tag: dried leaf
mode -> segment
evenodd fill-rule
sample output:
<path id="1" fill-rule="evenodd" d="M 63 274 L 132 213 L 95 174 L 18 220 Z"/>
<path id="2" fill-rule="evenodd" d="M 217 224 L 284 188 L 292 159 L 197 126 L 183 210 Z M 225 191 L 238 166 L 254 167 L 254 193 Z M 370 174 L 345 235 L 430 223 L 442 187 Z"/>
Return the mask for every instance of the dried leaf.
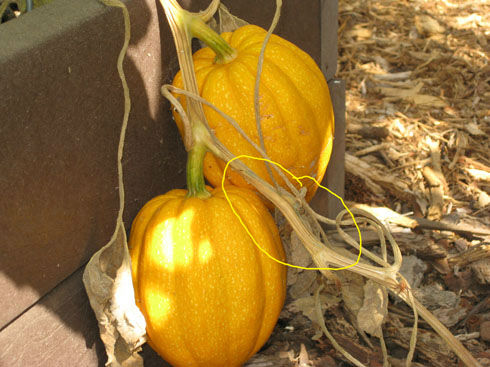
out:
<path id="1" fill-rule="evenodd" d="M 364 286 L 364 301 L 362 306 L 357 315 L 357 321 L 359 328 L 369 334 L 381 337 L 381 327 L 387 314 L 388 298 L 386 289 L 369 279 Z"/>
<path id="2" fill-rule="evenodd" d="M 413 291 L 415 298 L 419 300 L 423 305 L 429 309 L 434 309 L 442 307 L 450 308 L 454 308 L 458 304 L 459 300 L 458 296 L 454 292 L 442 290 L 442 287 L 436 283 L 415 289 Z"/>
<path id="3" fill-rule="evenodd" d="M 346 307 L 353 315 L 357 315 L 363 304 L 364 296 L 364 289 L 365 281 L 363 277 L 355 273 L 351 272 L 339 272 L 338 276 L 341 280 L 342 286 L 341 291 L 342 299 Z"/>
<path id="4" fill-rule="evenodd" d="M 313 322 L 317 324 L 320 323 L 316 315 L 315 308 L 315 296 L 307 296 L 295 300 L 285 307 L 291 312 L 300 312 Z M 330 295 L 326 295 L 320 294 L 320 302 L 323 310 L 336 306 L 340 302 L 340 298 Z"/>
<path id="5" fill-rule="evenodd" d="M 311 294 L 313 290 L 314 284 L 316 278 L 318 273 L 314 271 L 302 271 L 297 273 L 294 284 L 290 286 L 288 291 L 292 298 L 295 299 Z M 288 276 L 290 271 L 292 269 L 288 270 Z"/>
<path id="6" fill-rule="evenodd" d="M 291 231 L 291 240 L 289 244 L 288 254 L 288 258 L 291 263 L 300 266 L 307 267 L 311 265 L 313 261 L 310 254 L 301 241 L 295 231 Z"/>
<path id="7" fill-rule="evenodd" d="M 293 230 L 288 240 L 287 238 L 283 242 L 285 249 L 288 262 L 299 266 L 308 267 L 312 264 L 312 260 L 311 256 L 302 243 L 295 232 Z M 311 271 L 305 271 L 301 269 L 292 268 L 288 270 L 287 277 L 287 285 L 291 287 L 290 292 L 294 299 L 304 295 L 315 278 L 316 273 Z"/>
<path id="8" fill-rule="evenodd" d="M 248 22 L 233 15 L 223 3 L 221 2 L 218 10 L 219 18 L 219 25 L 218 29 L 220 34 L 224 32 L 232 32 L 237 29 L 245 25 L 249 24 Z"/>
<path id="9" fill-rule="evenodd" d="M 424 274 L 427 269 L 427 264 L 423 261 L 413 255 L 405 255 L 403 259 L 402 265 L 400 269 L 400 272 L 408 282 L 412 288 L 417 288 L 420 284 L 423 278 Z"/>
<path id="10" fill-rule="evenodd" d="M 456 307 L 452 308 L 440 308 L 433 311 L 433 313 L 447 328 L 454 326 L 468 314 L 468 310 L 460 305 Z"/>
<path id="11" fill-rule="evenodd" d="M 124 227 L 121 222 L 118 227 L 116 236 L 93 256 L 86 267 L 83 276 L 83 281 L 91 306 L 94 311 L 99 324 L 101 338 L 104 343 L 108 357 L 106 366 L 115 367 L 143 367 L 143 361 L 138 352 L 146 340 L 146 325 L 144 317 L 136 306 L 132 281 L 130 260 Z"/>

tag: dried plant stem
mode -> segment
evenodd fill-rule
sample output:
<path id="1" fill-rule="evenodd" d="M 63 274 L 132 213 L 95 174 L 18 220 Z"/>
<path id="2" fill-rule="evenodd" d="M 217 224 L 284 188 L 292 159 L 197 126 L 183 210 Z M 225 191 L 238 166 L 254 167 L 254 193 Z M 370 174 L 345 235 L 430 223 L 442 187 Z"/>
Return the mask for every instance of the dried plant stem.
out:
<path id="1" fill-rule="evenodd" d="M 280 17 L 282 4 L 282 0 L 276 0 L 276 8 L 272 23 L 271 24 L 263 41 L 258 60 L 256 76 L 255 80 L 254 93 L 254 106 L 255 116 L 260 145 L 263 151 L 266 152 L 264 140 L 262 130 L 260 111 L 259 92 L 265 51 L 267 44 L 278 22 Z M 267 161 L 265 164 L 270 177 L 276 188 L 276 190 L 279 186 L 273 176 L 270 165 Z M 266 155 L 264 158 L 270 159 Z M 289 179 L 284 182 L 289 183 Z"/>
<path id="2" fill-rule="evenodd" d="M 196 94 L 183 89 L 178 88 L 172 85 L 167 84 L 162 86 L 161 91 L 162 95 L 168 98 L 182 118 L 184 126 L 184 131 L 188 131 L 185 129 L 190 129 L 191 123 L 188 116 L 183 112 L 184 110 L 181 104 L 171 93 L 180 94 L 206 105 L 214 110 L 232 125 L 236 130 L 261 156 L 263 158 L 269 159 L 265 151 L 251 139 L 234 119 L 200 96 Z M 298 190 L 291 184 L 283 171 L 275 165 L 272 165 L 272 167 L 288 185 L 292 193 L 298 196 L 300 195 Z M 212 136 L 215 135 L 205 119 L 203 122 Z M 279 185 L 278 190 L 283 190 Z M 184 142 L 188 139 L 184 136 Z"/>
<path id="3" fill-rule="evenodd" d="M 124 112 L 118 145 L 117 164 L 119 203 L 119 207 L 115 229 L 108 243 L 93 255 L 85 268 L 83 275 L 83 282 L 92 308 L 98 321 L 101 338 L 104 344 L 108 359 L 106 365 L 113 366 L 130 365 L 136 367 L 143 365 L 143 361 L 138 352 L 141 346 L 146 340 L 146 323 L 144 317 L 136 305 L 131 274 L 131 267 L 123 218 L 125 199 L 122 162 L 125 138 L 131 105 L 129 90 L 123 68 L 123 61 L 130 41 L 130 22 L 128 10 L 123 2 L 119 0 L 99 0 L 107 6 L 121 8 L 124 21 L 124 42 L 117 60 L 117 67 L 124 93 Z"/>
<path id="4" fill-rule="evenodd" d="M 380 344 L 383 357 L 383 367 L 390 367 L 389 361 L 388 358 L 388 353 L 386 345 L 382 332 L 381 333 L 380 340 Z"/>
<path id="5" fill-rule="evenodd" d="M 319 297 L 320 292 L 323 288 L 322 284 L 315 292 L 315 311 L 318 322 L 320 327 L 322 331 L 337 351 L 339 351 L 347 360 L 353 364 L 358 367 L 367 367 L 359 361 L 344 349 L 335 339 L 330 333 L 326 327 L 324 320 L 323 314 L 321 310 L 321 305 Z"/>
<path id="6" fill-rule="evenodd" d="M 412 332 L 410 340 L 410 347 L 409 352 L 406 359 L 406 365 L 409 366 L 413 358 L 415 352 L 416 342 L 418 323 L 418 319 L 419 309 L 415 303 L 415 300 L 412 292 L 407 292 L 408 304 L 411 306 L 414 313 L 414 325 L 412 329 Z M 452 338 L 453 336 L 449 332 L 444 326 L 444 332 L 450 334 Z M 434 318 L 437 322 L 438 321 L 432 314 L 429 315 Z M 403 277 L 401 281 L 406 283 L 406 281 Z M 430 325 L 435 329 L 433 324 Z M 438 333 L 442 336 L 440 332 Z M 426 319 L 428 322 L 427 318 Z"/>
<path id="7" fill-rule="evenodd" d="M 177 55 L 182 72 L 184 89 L 194 93 L 199 94 L 192 59 L 191 40 L 192 36 L 190 30 L 185 21 L 184 16 L 190 14 L 182 9 L 176 0 L 160 0 L 170 26 L 177 51 Z M 205 118 L 201 103 L 195 100 L 190 99 L 187 105 L 188 107 L 187 112 L 189 117 L 189 121 L 201 120 Z M 206 11 L 203 12 L 205 19 L 208 19 L 213 15 L 212 10 L 216 11 L 219 1 L 213 1 Z M 189 130 L 185 131 L 186 147 L 188 150 L 194 143 L 192 140 L 192 133 Z M 185 127 L 190 130 L 190 125 Z"/>
<path id="8" fill-rule="evenodd" d="M 117 68 L 123 89 L 124 97 L 124 112 L 119 141 L 118 145 L 117 162 L 118 182 L 119 204 L 119 209 L 117 218 L 117 222 L 111 241 L 114 241 L 120 226 L 123 226 L 123 217 L 125 201 L 125 196 L 122 161 L 124 148 L 125 137 L 130 113 L 131 105 L 129 89 L 124 72 L 123 63 L 128 47 L 130 39 L 130 22 L 129 13 L 124 3 L 118 0 L 99 0 L 107 6 L 116 7 L 121 9 L 123 13 L 125 34 L 124 35 L 124 42 L 117 60 Z"/>

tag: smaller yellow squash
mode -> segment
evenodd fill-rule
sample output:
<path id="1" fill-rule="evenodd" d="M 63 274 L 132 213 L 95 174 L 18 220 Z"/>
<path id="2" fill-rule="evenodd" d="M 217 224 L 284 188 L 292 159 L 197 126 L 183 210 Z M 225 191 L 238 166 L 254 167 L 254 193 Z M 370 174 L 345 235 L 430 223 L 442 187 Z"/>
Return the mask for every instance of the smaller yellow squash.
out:
<path id="1" fill-rule="evenodd" d="M 286 283 L 286 268 L 270 259 L 258 250 L 230 208 L 221 189 L 215 189 L 208 198 L 188 197 L 187 190 L 173 190 L 150 201 L 143 207 L 133 222 L 129 244 L 136 301 L 147 322 L 147 332 L 151 346 L 166 360 L 174 366 L 191 367 L 238 367 L 250 358 L 268 339 L 276 323 L 285 299 Z M 275 222 L 260 199 L 251 190 L 229 186 L 227 191 L 233 205 L 259 244 L 274 257 L 284 260 L 284 252 Z"/>
<path id="2" fill-rule="evenodd" d="M 272 35 L 266 48 L 259 93 L 260 114 L 263 137 L 266 150 L 272 160 L 279 163 L 298 177 L 306 175 L 315 177 L 320 183 L 324 175 L 332 152 L 334 126 L 334 115 L 327 82 L 313 59 L 306 53 L 293 44 L 276 35 Z M 258 58 L 267 31 L 255 25 L 246 25 L 232 32 L 224 33 L 220 36 L 231 46 L 232 54 L 220 59 L 220 52 L 230 52 L 229 50 L 215 47 L 213 42 L 208 42 L 215 51 L 208 47 L 199 50 L 192 56 L 200 95 L 205 99 L 233 118 L 253 141 L 260 147 L 259 135 L 256 125 L 254 102 L 254 92 Z M 210 126 L 220 141 L 235 155 L 245 154 L 257 157 L 261 155 L 222 116 L 208 106 L 204 106 L 204 111 Z M 204 175 L 214 187 L 220 186 L 225 163 L 208 152 L 204 164 Z M 272 184 L 265 163 L 255 160 L 246 160 L 243 162 L 262 178 Z M 231 170 L 227 174 L 227 182 L 238 186 L 251 188 L 239 174 Z M 311 199 L 317 188 L 312 180 L 304 180 L 307 189 L 306 200 Z M 174 86 L 182 88 L 183 84 L 181 70 L 172 81 Z M 174 110 L 174 116 L 182 134 L 182 123 L 179 115 Z M 282 186 L 287 189 L 286 184 L 275 171 L 274 178 Z M 186 98 L 179 96 L 184 106 Z M 291 179 L 292 183 L 297 186 L 297 182 Z"/>

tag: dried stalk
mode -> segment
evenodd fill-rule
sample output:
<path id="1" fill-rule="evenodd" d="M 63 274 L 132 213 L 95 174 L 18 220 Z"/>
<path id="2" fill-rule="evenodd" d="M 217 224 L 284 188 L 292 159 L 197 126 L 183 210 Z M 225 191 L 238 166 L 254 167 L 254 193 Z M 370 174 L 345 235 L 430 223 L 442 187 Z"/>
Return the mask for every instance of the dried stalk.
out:
<path id="1" fill-rule="evenodd" d="M 335 348 L 338 351 L 349 361 L 354 365 L 358 367 L 367 367 L 363 363 L 358 360 L 349 353 L 337 342 L 333 336 L 328 330 L 325 324 L 323 315 L 321 309 L 320 299 L 319 295 L 321 290 L 324 288 L 322 284 L 315 292 L 315 310 L 316 316 L 320 324 L 320 327 L 322 331 Z"/>
<path id="2" fill-rule="evenodd" d="M 254 104 L 255 116 L 256 122 L 260 145 L 263 151 L 266 151 L 262 130 L 261 118 L 260 113 L 259 93 L 260 83 L 266 46 L 279 20 L 281 11 L 282 4 L 282 0 L 276 0 L 276 9 L 273 20 L 269 29 L 263 41 L 259 56 L 256 75 L 254 91 Z M 274 185 L 277 189 L 279 186 L 273 176 L 270 165 L 267 161 L 265 164 L 268 172 Z M 284 181 L 290 185 L 289 180 Z M 269 159 L 266 155 L 263 157 Z"/>

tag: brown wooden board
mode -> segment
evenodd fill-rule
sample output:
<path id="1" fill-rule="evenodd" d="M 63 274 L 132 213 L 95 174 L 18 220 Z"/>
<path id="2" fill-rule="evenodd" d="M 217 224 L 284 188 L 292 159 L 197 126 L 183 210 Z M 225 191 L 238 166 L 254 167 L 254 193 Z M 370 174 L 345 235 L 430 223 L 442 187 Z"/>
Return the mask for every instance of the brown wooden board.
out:
<path id="1" fill-rule="evenodd" d="M 320 25 L 321 43 L 321 68 L 328 81 L 334 78 L 337 68 L 337 62 L 338 52 L 337 43 L 338 35 L 337 37 L 338 23 L 338 0 L 321 0 L 321 13 L 320 17 L 321 21 Z"/>
<path id="2" fill-rule="evenodd" d="M 30 13 L 0 26 L 0 221 L 0 293 L 10 296 L 0 298 L 0 329 L 88 260 L 93 253 L 107 242 L 112 233 L 118 208 L 116 162 L 117 148 L 123 112 L 123 97 L 121 85 L 115 66 L 123 40 L 123 23 L 120 9 L 108 9 L 97 1 L 57 0 Z M 177 130 L 168 112 L 169 108 L 159 93 L 161 81 L 169 81 L 172 75 L 171 65 L 175 54 L 169 33 L 164 33 L 161 42 L 155 2 L 151 0 L 128 1 L 132 20 L 132 43 L 125 67 L 132 98 L 132 108 L 125 149 L 124 162 L 127 207 L 124 218 L 128 226 L 139 208 L 152 197 L 171 188 L 184 186 L 185 154 Z M 167 45 L 162 52 L 160 44 Z"/>
<path id="3" fill-rule="evenodd" d="M 306 52 L 320 65 L 321 57 L 320 13 L 321 7 L 321 0 L 288 0 L 283 2 L 280 20 L 274 32 L 299 46 Z M 260 26 L 266 29 L 270 27 L 275 8 L 275 1 L 253 0 L 243 1 L 245 0 L 224 0 L 223 3 L 228 6 L 231 13 L 240 17 L 246 21 Z"/>
<path id="4" fill-rule="evenodd" d="M 333 79 L 328 82 L 334 111 L 335 124 L 334 143 L 330 160 L 322 185 L 327 188 L 340 197 L 344 199 L 345 187 L 345 106 L 345 81 L 337 79 Z M 311 203 L 312 208 L 319 213 L 328 217 L 334 219 L 339 212 L 344 209 L 342 203 L 338 198 L 324 190 L 318 190 Z"/>
<path id="5" fill-rule="evenodd" d="M 19 367 L 87 367 L 104 366 L 107 359 L 102 341 L 99 336 L 99 329 L 82 284 L 83 267 L 61 283 L 21 316 L 0 332 L 0 366 Z M 169 367 L 148 345 L 144 345 L 142 353 L 146 367 Z"/>
<path id="6" fill-rule="evenodd" d="M 72 366 L 81 367 L 104 366 L 106 358 L 104 347 L 98 335 L 98 327 L 82 284 L 82 271 L 80 270 L 67 279 L 16 320 L 0 332 L 0 365 L 14 367 L 34 367 L 43 366 L 56 367 Z"/>
<path id="7" fill-rule="evenodd" d="M 97 336 L 98 331 L 80 280 L 80 270 L 64 282 L 60 283 L 83 265 L 95 251 L 106 243 L 112 234 L 118 207 L 117 192 L 116 154 L 123 109 L 123 98 L 115 63 L 122 43 L 123 28 L 120 10 L 107 8 L 95 0 L 56 0 L 51 3 L 0 27 L 0 225 L 0 293 L 6 295 L 0 299 L 0 365 L 36 366 L 103 365 L 105 358 Z M 125 222 L 128 228 L 138 209 L 153 196 L 184 184 L 185 152 L 169 112 L 169 106 L 159 94 L 161 84 L 169 82 L 177 69 L 173 40 L 157 0 L 127 0 L 132 22 L 132 40 L 125 67 L 132 98 L 132 106 L 124 157 L 126 200 Z M 323 65 L 327 63 L 321 50 L 326 44 L 320 33 L 321 1 L 290 0 L 285 2 L 277 33 L 297 44 Z M 259 0 L 229 0 L 223 2 L 239 17 L 267 28 L 274 12 L 273 3 Z M 182 0 L 183 4 L 195 10 L 204 8 L 210 1 Z M 36 348 L 39 353 L 34 364 L 25 362 Z M 65 364 L 73 355 L 80 361 L 75 364 Z M 320 211 L 326 215 L 327 205 L 321 205 Z"/>

